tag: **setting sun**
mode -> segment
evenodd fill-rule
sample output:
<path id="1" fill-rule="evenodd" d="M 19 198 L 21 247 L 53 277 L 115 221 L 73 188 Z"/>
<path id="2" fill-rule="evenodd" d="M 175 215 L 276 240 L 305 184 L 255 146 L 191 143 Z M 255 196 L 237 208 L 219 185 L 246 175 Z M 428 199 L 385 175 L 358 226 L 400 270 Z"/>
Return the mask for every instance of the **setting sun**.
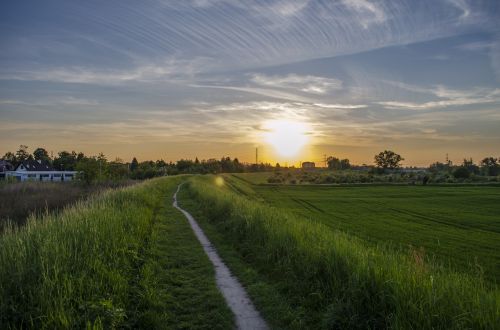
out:
<path id="1" fill-rule="evenodd" d="M 309 139 L 307 134 L 308 130 L 308 125 L 300 122 L 289 120 L 272 120 L 265 123 L 263 127 L 265 131 L 264 136 L 265 141 L 274 147 L 277 153 L 282 156 L 289 157 L 297 155 L 300 150 L 306 145 Z"/>

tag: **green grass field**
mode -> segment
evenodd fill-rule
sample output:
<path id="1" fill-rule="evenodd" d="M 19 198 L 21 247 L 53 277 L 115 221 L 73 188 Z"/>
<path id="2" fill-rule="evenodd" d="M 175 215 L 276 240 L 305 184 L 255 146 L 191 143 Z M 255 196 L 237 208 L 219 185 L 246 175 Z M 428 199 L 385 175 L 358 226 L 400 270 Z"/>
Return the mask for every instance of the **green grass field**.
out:
<path id="1" fill-rule="evenodd" d="M 434 257 L 453 268 L 475 272 L 483 271 L 487 278 L 498 282 L 500 278 L 500 212 L 500 186 L 374 186 L 370 185 L 360 186 L 271 185 L 253 184 L 261 182 L 262 172 L 258 176 L 251 174 L 241 174 L 225 176 L 233 190 L 259 199 L 275 207 L 286 209 L 307 221 L 318 221 L 333 229 L 340 230 L 377 244 L 390 244 L 399 249 L 408 250 L 423 247 L 428 257 Z"/>
<path id="2" fill-rule="evenodd" d="M 469 270 L 466 266 L 451 267 L 426 256 L 420 248 L 414 248 L 410 252 L 386 244 L 391 235 L 370 240 L 359 235 L 351 235 L 356 230 L 332 230 L 332 223 L 314 217 L 322 206 L 289 200 L 307 193 L 301 186 L 295 191 L 275 191 L 273 186 L 255 187 L 226 175 L 225 185 L 217 187 L 214 177 L 194 178 L 188 186 L 189 193 L 184 195 L 185 202 L 181 203 L 200 218 L 206 232 L 247 287 L 258 307 L 275 328 L 316 329 L 320 328 L 347 329 L 387 328 L 404 329 L 412 328 L 427 329 L 457 329 L 470 328 L 487 329 L 499 327 L 500 293 L 494 281 L 484 280 L 479 271 Z M 401 198 L 402 190 L 388 192 L 387 187 L 367 187 L 373 191 L 367 195 L 378 194 L 379 198 Z M 353 199 L 363 204 L 373 203 L 367 196 L 352 190 L 343 201 Z M 362 208 L 365 214 L 376 213 L 381 210 L 367 206 Z M 321 190 L 318 195 L 329 195 L 328 190 Z M 345 209 L 351 208 L 355 212 L 356 204 L 352 204 Z M 384 230 L 391 231 L 390 221 Z M 499 253 L 492 250 L 490 254 L 494 256 Z M 414 192 L 405 197 L 410 198 Z"/>
<path id="3" fill-rule="evenodd" d="M 0 238 L 0 329 L 51 328 L 233 329 L 233 316 L 216 286 L 213 268 L 183 215 L 171 206 L 173 194 L 179 183 L 186 182 L 179 195 L 179 204 L 193 214 L 230 268 L 243 283 L 255 304 L 274 329 L 493 329 L 500 328 L 500 290 L 495 282 L 498 278 L 499 224 L 499 188 L 462 186 L 430 187 L 400 186 L 280 186 L 253 184 L 261 181 L 265 174 L 252 175 L 224 175 L 225 183 L 217 185 L 214 176 L 182 176 L 150 180 L 131 187 L 107 191 L 56 213 L 31 218 L 25 226 L 7 228 Z"/>
<path id="4" fill-rule="evenodd" d="M 229 329 L 233 327 L 233 316 L 215 285 L 213 268 L 183 215 L 171 206 L 172 196 L 178 185 L 186 177 L 176 177 L 151 180 L 132 187 L 110 191 L 80 202 L 59 213 L 30 219 L 26 226 L 12 229 L 0 235 L 0 329 L 55 329 L 78 328 L 101 329 L 124 328 L 159 329 Z"/>

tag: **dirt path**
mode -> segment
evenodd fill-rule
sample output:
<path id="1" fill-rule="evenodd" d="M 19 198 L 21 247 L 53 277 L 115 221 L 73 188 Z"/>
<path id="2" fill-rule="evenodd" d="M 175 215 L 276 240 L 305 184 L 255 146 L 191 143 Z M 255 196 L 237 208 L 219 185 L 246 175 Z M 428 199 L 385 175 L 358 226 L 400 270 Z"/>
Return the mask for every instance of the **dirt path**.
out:
<path id="1" fill-rule="evenodd" d="M 228 305 L 235 315 L 237 328 L 246 330 L 263 329 L 268 329 L 267 325 L 254 306 L 245 290 L 236 277 L 233 276 L 230 271 L 218 255 L 215 248 L 205 235 L 194 218 L 189 213 L 178 206 L 177 199 L 177 195 L 182 185 L 181 183 L 173 197 L 173 206 L 182 212 L 188 220 L 196 236 L 200 242 L 205 252 L 215 268 L 216 282 L 219 289 L 223 295 Z"/>

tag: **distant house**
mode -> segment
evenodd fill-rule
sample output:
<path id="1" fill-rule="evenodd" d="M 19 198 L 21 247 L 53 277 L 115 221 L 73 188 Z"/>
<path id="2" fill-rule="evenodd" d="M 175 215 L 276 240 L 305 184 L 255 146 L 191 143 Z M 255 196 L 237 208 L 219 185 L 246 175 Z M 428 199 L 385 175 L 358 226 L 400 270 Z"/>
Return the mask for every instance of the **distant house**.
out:
<path id="1" fill-rule="evenodd" d="M 9 171 L 13 170 L 13 165 L 9 162 L 5 160 L 1 159 L 0 160 L 0 178 L 4 178 L 7 171 Z"/>
<path id="2" fill-rule="evenodd" d="M 48 162 L 39 160 L 25 160 L 18 165 L 13 171 L 5 171 L 5 177 L 12 177 L 20 181 L 70 181 L 74 180 L 77 172 L 75 171 L 58 171 L 54 170 Z"/>
<path id="3" fill-rule="evenodd" d="M 303 162 L 302 165 L 302 169 L 314 169 L 315 167 L 315 163 L 313 162 Z"/>

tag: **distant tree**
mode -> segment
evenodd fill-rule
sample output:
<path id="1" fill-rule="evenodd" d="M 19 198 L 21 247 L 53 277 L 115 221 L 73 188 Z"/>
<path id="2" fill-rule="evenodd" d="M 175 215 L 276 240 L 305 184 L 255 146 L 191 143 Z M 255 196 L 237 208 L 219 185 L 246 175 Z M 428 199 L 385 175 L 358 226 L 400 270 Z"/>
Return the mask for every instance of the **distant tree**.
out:
<path id="1" fill-rule="evenodd" d="M 18 164 L 17 159 L 15 154 L 9 151 L 10 152 L 5 153 L 5 154 L 2 159 L 6 160 L 7 161 L 13 165 L 15 168 Z"/>
<path id="2" fill-rule="evenodd" d="M 130 165 L 130 169 L 132 172 L 137 170 L 138 168 L 138 162 L 136 158 L 134 157 Z"/>
<path id="3" fill-rule="evenodd" d="M 400 155 L 394 152 L 389 150 L 385 150 L 374 157 L 376 166 L 383 169 L 394 169 L 399 167 L 400 166 L 400 162 L 404 160 Z"/>
<path id="4" fill-rule="evenodd" d="M 155 163 L 155 164 L 158 169 L 163 168 L 167 166 L 167 163 L 162 159 L 158 160 Z"/>
<path id="5" fill-rule="evenodd" d="M 467 167 L 462 166 L 458 166 L 453 172 L 453 176 L 458 179 L 466 179 L 470 177 L 470 173 Z"/>
<path id="6" fill-rule="evenodd" d="M 350 167 L 350 163 L 349 159 L 341 159 L 331 156 L 327 158 L 327 164 L 329 169 L 342 170 L 351 168 Z"/>
<path id="7" fill-rule="evenodd" d="M 472 174 L 479 174 L 479 166 L 478 166 L 473 162 L 472 158 L 468 158 L 470 159 L 464 159 L 462 165 L 464 167 Z"/>
<path id="8" fill-rule="evenodd" d="M 16 159 L 17 163 L 19 163 L 28 159 L 30 155 L 29 154 L 27 150 L 28 148 L 28 146 L 24 145 L 20 145 L 19 149 L 16 153 Z"/>
<path id="9" fill-rule="evenodd" d="M 350 163 L 349 159 L 342 159 L 340 165 L 341 165 L 341 169 L 349 169 L 350 167 Z"/>
<path id="10" fill-rule="evenodd" d="M 82 181 L 88 184 L 90 184 L 98 179 L 99 173 L 99 164 L 96 158 L 94 157 L 89 158 L 85 157 L 86 158 L 82 159 L 76 164 L 75 169 L 78 173 L 77 177 Z"/>
<path id="11" fill-rule="evenodd" d="M 234 158 L 233 163 L 233 171 L 236 172 L 243 172 L 244 170 L 244 165 L 239 162 L 238 158 Z"/>
<path id="12" fill-rule="evenodd" d="M 127 164 L 124 164 L 122 160 L 118 158 L 116 160 L 108 163 L 106 167 L 106 176 L 108 179 L 115 180 L 120 180 L 126 178 L 128 175 L 128 169 Z"/>
<path id="13" fill-rule="evenodd" d="M 34 150 L 36 151 L 33 152 L 33 156 L 35 160 L 45 161 L 49 161 L 50 159 L 50 158 L 47 151 L 43 148 L 40 147 Z"/>
<path id="14" fill-rule="evenodd" d="M 70 152 L 66 151 L 62 151 L 60 152 L 59 152 L 57 157 L 54 158 L 53 163 L 53 167 L 57 170 L 74 170 L 77 162 L 77 153 L 74 151 Z"/>
<path id="15" fill-rule="evenodd" d="M 484 158 L 481 162 L 481 170 L 482 168 L 484 174 L 490 176 L 497 176 L 500 172 L 500 170 L 499 159 L 491 157 L 486 157 L 488 158 Z"/>
<path id="16" fill-rule="evenodd" d="M 193 166 L 194 165 L 192 160 L 182 159 L 177 161 L 176 166 L 179 172 L 182 173 L 188 173 Z"/>
<path id="17" fill-rule="evenodd" d="M 452 168 L 449 161 L 448 163 L 435 162 L 429 166 L 429 171 L 433 173 L 444 172 L 450 172 Z"/>

